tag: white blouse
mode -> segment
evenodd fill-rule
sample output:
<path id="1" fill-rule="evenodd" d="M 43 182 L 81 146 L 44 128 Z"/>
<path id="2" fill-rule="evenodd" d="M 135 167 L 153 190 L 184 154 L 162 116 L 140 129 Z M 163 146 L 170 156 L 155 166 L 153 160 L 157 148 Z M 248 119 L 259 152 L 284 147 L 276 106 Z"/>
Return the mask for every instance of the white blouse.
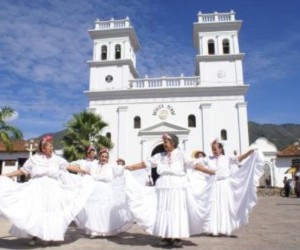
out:
<path id="1" fill-rule="evenodd" d="M 39 177 L 46 176 L 54 178 L 58 178 L 59 174 L 61 170 L 65 171 L 68 165 L 69 165 L 67 161 L 63 158 L 54 154 L 49 158 L 44 155 L 45 154 L 38 153 L 28 159 L 20 169 L 21 171 L 27 175 L 30 175 L 32 179 L 33 178 Z"/>
<path id="2" fill-rule="evenodd" d="M 106 182 L 110 182 L 117 177 L 123 175 L 124 171 L 124 166 L 109 163 L 102 165 L 98 163 L 97 165 L 92 165 L 90 169 L 89 168 L 90 174 L 95 180 Z"/>
<path id="3" fill-rule="evenodd" d="M 224 155 L 220 155 L 219 157 L 212 156 L 208 157 L 207 162 L 208 165 L 210 169 L 216 170 L 216 175 L 218 180 L 226 179 L 227 178 L 231 175 L 232 169 L 232 168 L 238 164 L 238 157 L 228 157 Z"/>
<path id="4" fill-rule="evenodd" d="M 153 168 L 157 167 L 157 173 L 160 175 L 170 175 L 183 176 L 187 174 L 187 169 L 192 168 L 194 167 L 195 163 L 193 160 L 189 159 L 184 156 L 184 153 L 177 149 L 174 149 L 171 153 L 164 152 L 156 154 L 152 157 L 145 161 L 147 168 Z"/>
<path id="5" fill-rule="evenodd" d="M 78 159 L 80 160 L 73 161 L 69 164 L 73 166 L 75 166 L 73 165 L 78 166 L 82 169 L 86 171 L 90 170 L 93 166 L 97 166 L 98 164 L 98 160 L 96 159 L 91 160 L 89 159 Z"/>

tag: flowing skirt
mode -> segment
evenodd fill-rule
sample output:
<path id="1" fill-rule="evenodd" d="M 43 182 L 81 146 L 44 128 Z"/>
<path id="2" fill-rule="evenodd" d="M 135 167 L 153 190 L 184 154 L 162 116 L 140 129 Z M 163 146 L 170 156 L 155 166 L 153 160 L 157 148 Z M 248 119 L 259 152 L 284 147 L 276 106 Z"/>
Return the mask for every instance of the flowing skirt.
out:
<path id="1" fill-rule="evenodd" d="M 125 171 L 127 203 L 132 214 L 135 220 L 144 230 L 153 235 L 159 236 L 163 238 L 186 238 L 191 235 L 200 234 L 203 230 L 203 226 L 209 210 L 210 200 L 210 192 L 213 181 L 213 176 L 206 184 L 205 188 L 202 189 L 202 192 L 193 192 L 192 186 L 190 184 L 187 176 L 161 175 L 157 181 L 155 187 L 147 187 L 139 185 L 129 171 Z"/>
<path id="2" fill-rule="evenodd" d="M 75 221 L 79 228 L 84 229 L 87 234 L 95 236 L 106 236 L 115 235 L 121 232 L 126 231 L 132 226 L 133 222 L 131 215 L 128 209 L 126 204 L 125 189 L 125 184 L 124 177 L 118 177 L 111 182 L 93 181 L 96 183 L 96 187 L 85 205 L 83 210 L 77 215 Z"/>
<path id="3" fill-rule="evenodd" d="M 248 223 L 249 215 L 252 209 L 256 204 L 257 199 L 256 188 L 259 179 L 263 172 L 264 161 L 261 152 L 255 151 L 238 170 L 232 173 L 229 178 L 216 180 L 212 190 L 212 204 L 210 208 L 210 212 L 204 227 L 204 231 L 210 234 L 217 235 L 222 234 L 227 235 L 231 235 L 233 231 L 243 225 Z"/>
<path id="4" fill-rule="evenodd" d="M 6 177 L 0 177 L 0 214 L 9 220 L 13 225 L 10 232 L 13 236 L 20 238 L 28 238 L 34 236 L 46 241 L 60 241 L 64 240 L 64 235 L 67 228 L 70 223 L 83 207 L 94 187 L 89 178 L 81 178 L 81 181 L 71 185 L 67 185 L 54 178 L 43 176 L 44 177 L 34 178 L 24 183 L 17 183 Z"/>

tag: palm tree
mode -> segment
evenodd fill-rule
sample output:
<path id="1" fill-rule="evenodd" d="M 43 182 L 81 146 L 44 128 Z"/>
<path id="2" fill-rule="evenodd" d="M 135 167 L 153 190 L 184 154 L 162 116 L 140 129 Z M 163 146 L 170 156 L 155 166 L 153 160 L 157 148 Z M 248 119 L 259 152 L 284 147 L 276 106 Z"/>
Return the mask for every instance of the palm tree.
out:
<path id="1" fill-rule="evenodd" d="M 12 140 L 17 139 L 21 139 L 23 138 L 23 134 L 22 133 L 18 128 L 8 125 L 6 121 L 13 117 L 13 116 L 15 113 L 14 109 L 6 106 L 1 109 L 0 110 L 0 142 L 4 144 L 6 146 L 6 150 L 11 151 L 12 149 Z"/>
<path id="2" fill-rule="evenodd" d="M 84 158 L 85 154 L 85 150 L 88 145 L 92 144 L 98 149 L 102 147 L 111 148 L 113 146 L 111 141 L 108 137 L 101 135 L 101 132 L 107 125 L 100 116 L 87 111 L 83 111 L 83 112 L 73 115 L 73 119 L 70 120 L 67 124 L 67 130 L 62 140 L 64 156 L 68 161 L 71 161 Z"/>

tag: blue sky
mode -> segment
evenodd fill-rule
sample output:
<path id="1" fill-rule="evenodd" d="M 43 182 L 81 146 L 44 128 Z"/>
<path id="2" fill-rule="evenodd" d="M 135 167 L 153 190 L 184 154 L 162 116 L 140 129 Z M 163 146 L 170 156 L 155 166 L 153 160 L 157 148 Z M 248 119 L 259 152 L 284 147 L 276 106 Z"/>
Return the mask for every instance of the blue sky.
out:
<path id="1" fill-rule="evenodd" d="M 49 132 L 55 132 L 63 129 L 74 113 L 82 112 L 88 105 L 87 98 L 83 92 L 88 89 L 89 70 L 86 62 L 92 58 L 92 42 L 88 35 L 87 31 L 94 28 L 94 21 L 98 18 L 102 20 L 114 19 L 122 19 L 128 16 L 134 26 L 141 45 L 137 58 L 137 67 L 141 77 L 147 74 L 151 77 L 162 76 L 178 76 L 182 73 L 187 76 L 194 76 L 196 51 L 193 46 L 192 37 L 192 24 L 197 21 L 197 13 L 225 12 L 236 11 L 236 19 L 244 21 L 239 35 L 240 51 L 246 54 L 244 61 L 244 82 L 250 85 L 246 98 L 248 105 L 248 119 L 255 122 L 280 124 L 291 123 L 300 124 L 299 100 L 300 92 L 300 27 L 300 1 L 296 0 L 187 0 L 53 0 L 0 0 L 0 107 L 9 106 L 17 111 L 16 118 L 8 123 L 22 129 L 25 140 Z"/>

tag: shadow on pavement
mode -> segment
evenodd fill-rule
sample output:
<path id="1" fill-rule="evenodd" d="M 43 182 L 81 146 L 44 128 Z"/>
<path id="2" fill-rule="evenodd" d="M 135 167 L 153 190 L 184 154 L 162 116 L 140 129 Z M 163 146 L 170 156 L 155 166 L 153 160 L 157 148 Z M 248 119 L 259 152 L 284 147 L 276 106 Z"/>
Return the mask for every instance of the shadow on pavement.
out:
<path id="1" fill-rule="evenodd" d="M 118 235 L 114 236 L 107 237 L 106 239 L 119 245 L 143 246 L 149 245 L 156 248 L 162 248 L 159 244 L 161 238 L 150 235 L 138 233 L 136 233 L 125 232 Z M 191 241 L 184 239 L 182 241 L 182 247 L 187 246 L 197 246 L 196 244 Z M 162 247 L 165 248 L 174 248 L 172 247 Z"/>
<path id="2" fill-rule="evenodd" d="M 40 240 L 38 240 L 36 245 L 34 246 L 29 246 L 29 240 L 31 239 L 18 239 L 8 235 L 0 238 L 0 249 L 33 249 L 47 247 L 53 247 L 62 246 L 76 241 L 81 238 L 85 238 L 85 237 L 80 229 L 76 228 L 76 226 L 74 226 L 70 225 L 66 232 L 64 241 L 60 242 L 44 242 Z"/>

